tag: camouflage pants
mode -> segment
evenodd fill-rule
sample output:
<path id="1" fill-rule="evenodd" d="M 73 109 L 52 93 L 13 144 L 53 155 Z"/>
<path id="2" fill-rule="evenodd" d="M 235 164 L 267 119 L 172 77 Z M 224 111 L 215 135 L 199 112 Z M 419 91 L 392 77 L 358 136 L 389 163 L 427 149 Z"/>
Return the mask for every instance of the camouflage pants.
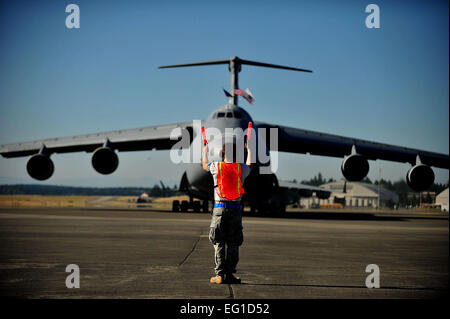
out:
<path id="1" fill-rule="evenodd" d="M 239 247 L 243 242 L 242 214 L 241 209 L 227 208 L 217 207 L 219 208 L 214 208 L 211 221 L 209 238 L 215 249 L 215 273 L 222 276 L 227 273 L 235 273 L 237 264 L 239 260 Z"/>

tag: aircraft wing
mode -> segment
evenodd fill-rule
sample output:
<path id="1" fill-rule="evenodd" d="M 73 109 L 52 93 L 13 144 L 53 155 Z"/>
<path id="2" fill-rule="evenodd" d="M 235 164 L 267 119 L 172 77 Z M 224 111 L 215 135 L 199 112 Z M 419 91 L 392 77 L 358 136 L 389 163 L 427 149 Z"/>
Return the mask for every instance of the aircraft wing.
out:
<path id="1" fill-rule="evenodd" d="M 134 129 L 110 131 L 106 132 L 73 136 L 38 140 L 21 143 L 2 145 L 0 147 L 0 154 L 5 158 L 28 156 L 39 152 L 42 146 L 45 145 L 46 151 L 50 153 L 59 153 L 78 152 L 82 151 L 91 152 L 105 144 L 108 139 L 110 148 L 120 151 L 135 151 L 150 150 L 154 149 L 159 150 L 168 150 L 181 139 L 182 135 L 188 132 L 191 141 L 193 137 L 193 133 L 192 122 L 186 122 L 157 126 L 146 127 Z M 174 140 L 170 139 L 171 131 L 177 127 L 181 128 L 176 135 Z"/>
<path id="2" fill-rule="evenodd" d="M 278 151 L 282 152 L 301 153 L 315 155 L 335 157 L 343 157 L 351 154 L 352 147 L 355 146 L 358 154 L 362 155 L 369 160 L 374 160 L 378 159 L 398 162 L 409 163 L 415 166 L 418 154 L 422 163 L 431 166 L 448 169 L 450 161 L 449 155 L 415 149 L 352 138 L 283 126 L 260 122 L 254 122 L 254 125 L 259 128 L 278 128 Z"/>
<path id="3" fill-rule="evenodd" d="M 298 193 L 299 197 L 310 197 L 315 194 L 318 198 L 325 199 L 329 198 L 331 192 L 329 189 L 298 183 L 289 182 L 285 181 L 278 181 L 278 187 L 283 190 L 293 191 Z"/>

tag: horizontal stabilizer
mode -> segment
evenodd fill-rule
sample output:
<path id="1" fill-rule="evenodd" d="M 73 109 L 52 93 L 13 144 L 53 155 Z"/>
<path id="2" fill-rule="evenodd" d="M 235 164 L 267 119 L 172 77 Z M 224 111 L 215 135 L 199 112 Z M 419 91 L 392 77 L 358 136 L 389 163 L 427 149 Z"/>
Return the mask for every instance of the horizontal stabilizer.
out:
<path id="1" fill-rule="evenodd" d="M 288 70 L 306 72 L 313 72 L 307 69 L 297 68 L 272 64 L 253 61 L 248 60 L 244 60 L 237 57 L 231 57 L 233 58 L 223 60 L 219 60 L 199 62 L 183 64 L 169 65 L 161 66 L 157 67 L 160 69 L 167 68 L 186 67 L 193 66 L 216 65 L 219 64 L 229 64 L 234 63 L 234 65 L 248 65 L 264 67 L 281 69 Z"/>
<path id="2" fill-rule="evenodd" d="M 158 69 L 169 68 L 183 67 L 196 66 L 208 65 L 225 64 L 229 64 L 230 62 L 230 60 L 218 60 L 214 61 L 209 61 L 193 63 L 182 64 L 170 65 L 163 66 L 159 66 Z"/>
<path id="3" fill-rule="evenodd" d="M 210 65 L 227 64 L 229 71 L 231 75 L 231 86 L 229 96 L 230 100 L 230 104 L 237 105 L 238 94 L 234 91 L 239 89 L 238 80 L 238 75 L 241 70 L 241 65 L 247 65 L 279 69 L 288 70 L 294 71 L 307 72 L 311 73 L 312 71 L 307 69 L 297 68 L 272 64 L 253 61 L 248 60 L 244 60 L 234 56 L 229 59 L 208 61 L 199 62 L 182 64 L 168 65 L 158 67 L 159 69 L 172 68 L 182 67 L 201 66 Z M 249 103 L 252 103 L 252 101 L 246 98 Z M 240 94 L 245 98 L 244 93 Z M 225 94 L 228 96 L 226 91 Z"/>

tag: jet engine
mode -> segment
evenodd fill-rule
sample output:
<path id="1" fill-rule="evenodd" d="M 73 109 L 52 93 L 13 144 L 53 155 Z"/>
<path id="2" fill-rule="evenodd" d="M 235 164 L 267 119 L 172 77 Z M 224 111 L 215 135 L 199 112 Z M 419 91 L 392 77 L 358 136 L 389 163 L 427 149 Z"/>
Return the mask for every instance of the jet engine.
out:
<path id="1" fill-rule="evenodd" d="M 316 196 L 320 199 L 328 199 L 330 196 L 331 192 L 321 191 L 316 191 Z"/>
<path id="2" fill-rule="evenodd" d="M 93 167 L 98 173 L 106 175 L 113 173 L 117 169 L 119 162 L 118 157 L 114 150 L 108 147 L 104 147 L 97 148 L 93 153 L 91 161 Z"/>
<path id="3" fill-rule="evenodd" d="M 301 189 L 297 192 L 299 193 L 300 197 L 304 197 L 308 198 L 312 196 L 313 195 L 313 191 L 309 189 Z"/>
<path id="4" fill-rule="evenodd" d="M 48 155 L 42 153 L 38 153 L 31 156 L 27 163 L 27 171 L 29 175 L 33 178 L 37 180 L 42 180 L 40 181 L 46 180 L 51 177 L 54 171 L 54 165 L 52 161 Z"/>
<path id="5" fill-rule="evenodd" d="M 366 158 L 359 154 L 353 154 L 345 158 L 341 166 L 341 171 L 345 178 L 349 181 L 361 181 L 368 174 L 369 170 L 369 164 Z"/>
<path id="6" fill-rule="evenodd" d="M 429 188 L 434 182 L 435 175 L 433 171 L 429 166 L 422 164 L 418 164 L 409 169 L 407 173 L 406 178 L 407 183 L 410 188 L 416 191 L 423 191 Z"/>

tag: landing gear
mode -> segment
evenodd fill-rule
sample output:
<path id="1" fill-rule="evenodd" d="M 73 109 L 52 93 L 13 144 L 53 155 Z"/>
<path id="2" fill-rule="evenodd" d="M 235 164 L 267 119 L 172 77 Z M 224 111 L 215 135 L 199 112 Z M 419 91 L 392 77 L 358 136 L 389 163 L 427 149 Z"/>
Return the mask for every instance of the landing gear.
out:
<path id="1" fill-rule="evenodd" d="M 192 206 L 194 212 L 200 212 L 201 210 L 201 202 L 199 201 L 193 201 Z"/>
<path id="2" fill-rule="evenodd" d="M 270 203 L 268 213 L 273 216 L 282 216 L 285 214 L 286 210 L 286 205 L 285 205 L 281 203 L 275 203 Z"/>
<path id="3" fill-rule="evenodd" d="M 181 203 L 180 207 L 180 211 L 183 212 L 187 212 L 189 208 L 189 202 L 185 200 L 184 199 Z"/>
<path id="4" fill-rule="evenodd" d="M 253 214 L 257 214 L 255 213 L 274 216 L 281 216 L 285 214 L 286 210 L 286 205 L 285 205 L 281 203 L 273 203 L 265 202 L 263 203 L 250 205 L 250 213 Z"/>
<path id="5" fill-rule="evenodd" d="M 207 213 L 209 212 L 209 202 L 208 200 L 204 200 L 202 204 L 202 212 Z"/>
<path id="6" fill-rule="evenodd" d="M 278 205 L 277 205 L 275 209 L 275 213 L 279 216 L 281 216 L 285 214 L 286 212 L 286 206 L 282 204 Z"/>
<path id="7" fill-rule="evenodd" d="M 179 212 L 180 208 L 180 202 L 178 200 L 174 200 L 172 203 L 172 212 Z"/>
<path id="8" fill-rule="evenodd" d="M 174 200 L 172 203 L 172 212 L 189 212 L 187 211 L 191 210 L 194 212 L 205 212 L 205 213 L 209 211 L 209 204 L 208 200 L 204 200 L 203 202 L 198 200 L 194 201 L 195 200 L 189 200 L 191 201 L 184 200 L 180 202 L 179 200 Z"/>

